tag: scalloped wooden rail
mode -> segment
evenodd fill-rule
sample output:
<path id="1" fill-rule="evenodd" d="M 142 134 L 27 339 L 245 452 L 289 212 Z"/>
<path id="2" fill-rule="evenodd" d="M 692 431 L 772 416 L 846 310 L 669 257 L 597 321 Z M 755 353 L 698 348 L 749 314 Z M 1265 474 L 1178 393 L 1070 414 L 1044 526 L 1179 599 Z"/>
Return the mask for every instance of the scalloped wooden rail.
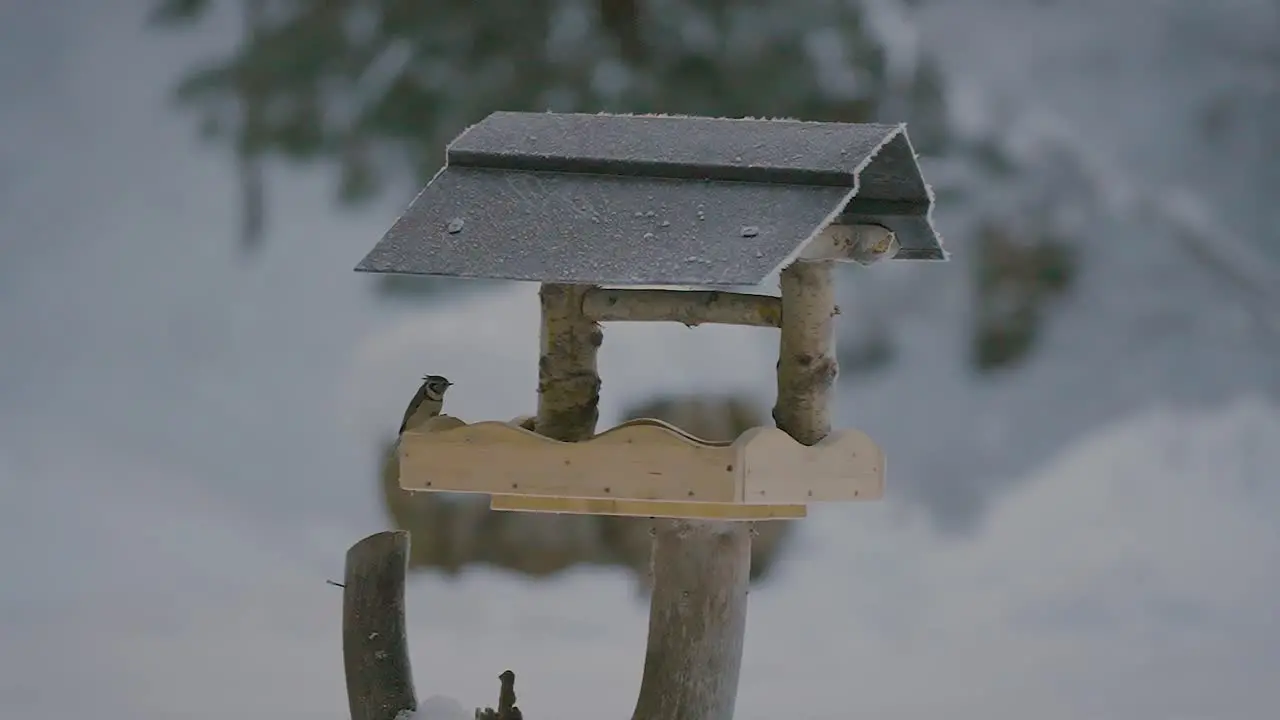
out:
<path id="1" fill-rule="evenodd" d="M 581 442 L 567 443 L 547 438 L 521 426 L 525 417 L 508 422 L 488 421 L 469 424 L 444 414 L 403 432 L 399 446 L 401 487 L 409 490 L 484 493 L 492 495 L 491 506 L 496 509 L 547 512 L 739 519 L 803 518 L 803 505 L 812 502 L 880 499 L 883 495 L 885 462 L 882 452 L 866 434 L 856 430 L 837 430 L 813 447 L 803 446 L 777 428 L 755 427 L 728 443 L 703 440 L 654 418 L 629 421 Z"/>

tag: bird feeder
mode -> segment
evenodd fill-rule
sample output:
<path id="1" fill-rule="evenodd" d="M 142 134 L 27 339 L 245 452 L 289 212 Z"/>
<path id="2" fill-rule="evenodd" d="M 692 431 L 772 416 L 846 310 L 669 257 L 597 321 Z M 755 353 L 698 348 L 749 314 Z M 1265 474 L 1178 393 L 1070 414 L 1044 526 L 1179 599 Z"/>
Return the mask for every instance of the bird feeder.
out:
<path id="1" fill-rule="evenodd" d="M 837 373 L 833 344 L 834 297 L 830 269 L 834 263 L 946 259 L 929 218 L 932 202 L 904 126 L 681 117 L 497 112 L 465 131 L 447 147 L 446 164 L 357 267 L 357 271 L 541 282 L 542 325 L 537 417 L 467 422 L 445 414 L 405 428 L 399 442 L 400 485 L 407 490 L 486 493 L 497 510 L 733 520 L 802 518 L 811 502 L 873 500 L 883 496 L 885 455 L 865 433 L 854 429 L 831 430 L 826 399 Z M 600 382 L 595 362 L 604 322 L 663 321 L 752 325 L 779 331 L 777 427 L 754 427 L 731 442 L 709 442 L 659 420 L 641 418 L 595 433 Z M 780 270 L 780 296 L 736 292 L 744 286 L 756 286 Z"/>

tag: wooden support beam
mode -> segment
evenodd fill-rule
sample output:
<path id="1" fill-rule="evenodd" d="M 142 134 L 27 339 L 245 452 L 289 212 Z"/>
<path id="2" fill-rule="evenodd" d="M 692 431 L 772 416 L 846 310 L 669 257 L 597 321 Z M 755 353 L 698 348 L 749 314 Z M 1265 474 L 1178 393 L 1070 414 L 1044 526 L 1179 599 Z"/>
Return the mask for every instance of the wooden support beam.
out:
<path id="1" fill-rule="evenodd" d="M 343 655 L 351 720 L 392 720 L 418 708 L 412 677 L 405 626 L 404 595 L 410 536 L 404 531 L 375 533 L 354 544 L 346 554 L 343 613 Z"/>
<path id="2" fill-rule="evenodd" d="M 834 340 L 833 319 L 836 314 L 831 262 L 812 262 L 800 261 L 782 270 L 780 281 L 785 322 L 780 333 L 780 346 L 777 370 L 777 396 L 773 417 L 778 427 L 804 445 L 814 445 L 830 432 L 829 394 L 838 374 L 838 365 L 833 350 Z"/>
<path id="3" fill-rule="evenodd" d="M 781 321 L 781 299 L 773 296 L 713 291 L 595 288 L 586 292 L 582 309 L 586 316 L 598 322 L 623 321 L 670 321 L 692 326 L 708 323 L 779 328 Z"/>
<path id="4" fill-rule="evenodd" d="M 534 428 L 539 434 L 559 440 L 573 442 L 588 439 L 594 434 L 598 416 L 599 394 L 601 383 L 597 368 L 597 354 L 603 338 L 600 325 L 583 314 L 583 296 L 590 289 L 586 286 L 543 283 L 540 292 L 542 326 L 541 330 L 537 414 Z"/>

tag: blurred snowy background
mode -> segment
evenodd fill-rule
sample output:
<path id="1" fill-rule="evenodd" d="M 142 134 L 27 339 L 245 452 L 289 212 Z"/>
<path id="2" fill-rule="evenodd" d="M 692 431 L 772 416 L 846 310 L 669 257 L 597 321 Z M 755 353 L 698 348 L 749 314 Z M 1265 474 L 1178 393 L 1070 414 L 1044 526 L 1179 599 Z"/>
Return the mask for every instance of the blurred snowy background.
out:
<path id="1" fill-rule="evenodd" d="M 348 544 L 380 528 L 448 525 L 448 551 L 419 558 L 409 592 L 411 640 L 420 696 L 451 695 L 468 708 L 493 702 L 500 670 L 516 670 L 522 707 L 531 720 L 628 717 L 642 668 L 647 608 L 629 557 L 606 525 L 542 522 L 507 527 L 504 547 L 477 547 L 475 509 L 431 507 L 432 522 L 381 481 L 382 452 L 421 373 L 442 371 L 457 382 L 450 407 L 465 418 L 508 417 L 533 409 L 536 329 L 532 286 L 378 279 L 350 271 L 437 166 L 444 142 L 493 109 L 656 111 L 906 122 L 940 198 L 936 217 L 954 261 L 845 271 L 838 422 L 868 430 L 892 458 L 885 502 L 818 509 L 779 543 L 752 595 L 738 718 L 1243 719 L 1274 717 L 1280 698 L 1280 264 L 1280 6 L 1270 0 L 848 1 L 607 0 L 459 1 L 4 0 L 0 18 L 0 716 L 31 719 L 345 718 L 336 579 Z M 689 394 L 726 396 L 768 411 L 776 340 L 764 330 L 610 326 L 602 354 L 604 427 L 643 403 Z"/>

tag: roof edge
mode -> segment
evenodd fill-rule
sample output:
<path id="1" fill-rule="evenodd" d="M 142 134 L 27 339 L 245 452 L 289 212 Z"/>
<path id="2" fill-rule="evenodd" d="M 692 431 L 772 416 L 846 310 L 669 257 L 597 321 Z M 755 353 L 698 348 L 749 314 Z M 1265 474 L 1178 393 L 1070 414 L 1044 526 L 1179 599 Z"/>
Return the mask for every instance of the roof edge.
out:
<path id="1" fill-rule="evenodd" d="M 704 180 L 840 187 L 853 187 L 856 178 L 847 171 L 820 170 L 743 165 L 724 163 L 713 164 L 650 160 L 619 160 L 606 158 L 557 156 L 528 152 L 490 152 L 449 148 L 445 162 L 451 166 L 523 172 L 552 172 L 630 177 L 645 177 L 678 180 Z"/>
<path id="2" fill-rule="evenodd" d="M 522 172 L 550 172 L 629 177 L 647 177 L 680 180 L 710 180 L 838 187 L 854 187 L 854 173 L 849 167 L 781 167 L 765 164 L 754 164 L 740 156 L 692 162 L 680 157 L 620 157 L 608 151 L 594 155 L 581 155 L 579 147 L 571 154 L 559 143 L 527 145 L 524 140 L 534 141 L 533 130 L 544 117 L 552 115 L 556 119 L 689 122 L 697 126 L 712 124 L 741 124 L 775 128 L 779 125 L 810 129 L 858 127 L 880 137 L 878 147 L 900 130 L 901 124 L 877 123 L 835 123 L 785 119 L 710 117 L 684 115 L 609 113 L 547 113 L 496 111 L 458 134 L 446 147 L 445 165 Z M 518 138 L 504 137 L 512 130 L 501 125 L 524 119 L 534 124 L 529 135 Z M 501 148 L 491 145 L 494 139 L 500 140 Z M 480 138 L 496 132 L 493 138 Z"/>
<path id="3" fill-rule="evenodd" d="M 905 249 L 896 255 L 895 259 L 945 262 L 949 260 L 949 255 L 943 244 L 942 236 L 936 232 L 932 219 L 935 198 L 933 190 L 920 171 L 918 157 L 909 139 L 906 123 L 898 123 L 854 170 L 854 181 L 852 190 L 846 195 L 838 207 L 813 229 L 807 237 L 798 244 L 795 250 L 770 271 L 770 275 L 776 274 L 799 259 L 813 244 L 824 230 L 845 214 L 845 209 L 857 196 L 860 189 L 862 173 L 872 165 L 882 150 L 900 137 L 906 144 L 916 176 L 925 189 L 928 205 L 921 209 L 918 203 L 901 203 L 910 215 L 923 215 L 926 224 L 937 242 L 936 248 L 914 249 Z M 894 201 L 873 201 L 893 206 Z"/>
<path id="4" fill-rule="evenodd" d="M 908 256 L 900 252 L 898 257 L 905 260 L 923 260 L 941 262 L 949 262 L 950 254 L 946 249 L 943 236 L 938 232 L 933 219 L 933 214 L 936 207 L 936 199 L 935 192 L 932 186 L 924 176 L 919 167 L 919 156 L 911 142 L 904 122 L 901 134 L 911 154 L 912 161 L 918 176 L 924 188 L 928 203 L 923 219 L 936 242 L 936 248 L 932 251 L 924 251 Z"/>
<path id="5" fill-rule="evenodd" d="M 899 135 L 905 134 L 905 123 L 900 123 L 854 168 L 852 189 L 822 222 L 812 229 L 807 237 L 798 243 L 793 251 L 771 270 L 770 275 L 778 273 L 783 269 L 795 262 L 814 241 L 823 230 L 834 222 L 842 213 L 844 208 L 857 194 L 860 187 L 861 174 L 871 163 L 880 152 L 886 146 Z"/>

